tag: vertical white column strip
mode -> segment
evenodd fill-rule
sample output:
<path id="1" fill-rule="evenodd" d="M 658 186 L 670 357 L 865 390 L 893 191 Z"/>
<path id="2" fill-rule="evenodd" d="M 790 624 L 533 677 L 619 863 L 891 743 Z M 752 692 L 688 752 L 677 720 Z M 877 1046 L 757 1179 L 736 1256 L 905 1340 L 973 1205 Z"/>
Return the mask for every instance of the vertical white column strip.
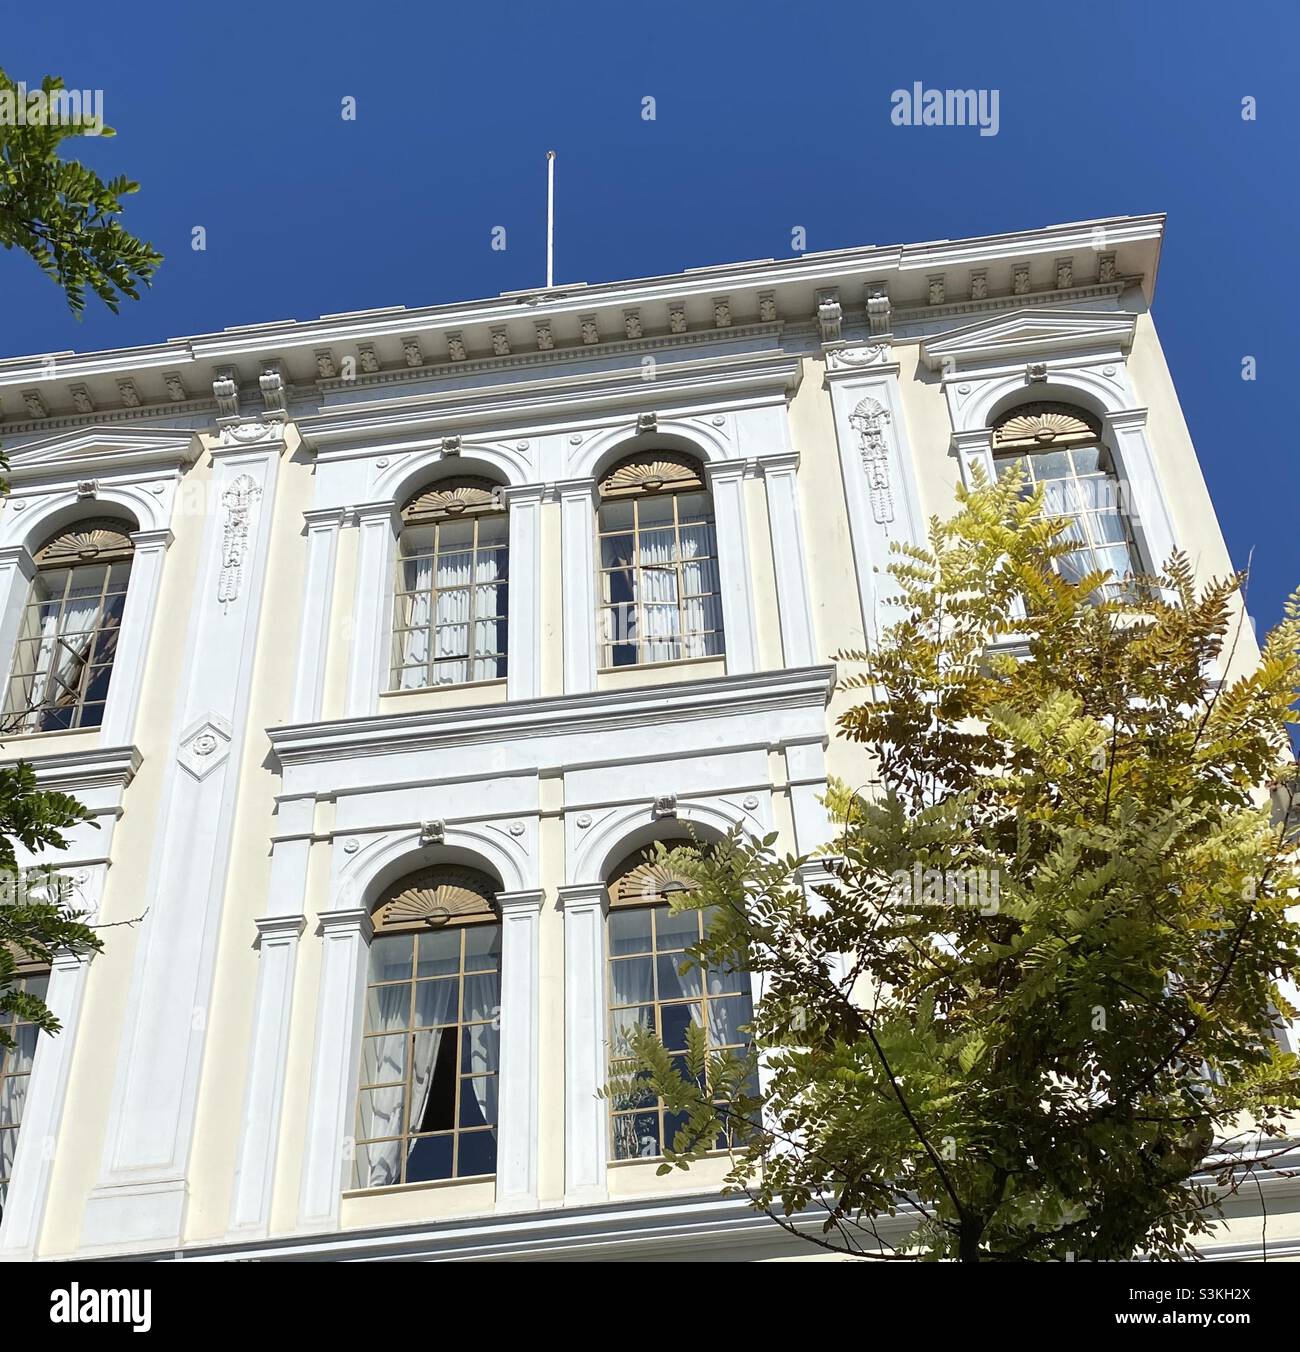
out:
<path id="1" fill-rule="evenodd" d="M 784 662 L 787 667 L 800 667 L 815 664 L 816 645 L 796 475 L 799 455 L 792 453 L 763 458 L 759 463 L 765 479 Z"/>
<path id="2" fill-rule="evenodd" d="M 0 548 L 0 672 L 6 683 L 13 669 L 16 641 L 36 568 L 32 556 L 24 545 Z"/>
<path id="3" fill-rule="evenodd" d="M 565 694 L 595 690 L 597 669 L 596 638 L 595 514 L 596 506 L 594 479 L 566 481 L 558 486 L 562 512 L 562 561 L 564 684 Z"/>
<path id="4" fill-rule="evenodd" d="M 229 1226 L 231 1237 L 263 1237 L 268 1229 L 288 1055 L 291 1009 L 300 936 L 305 928 L 305 902 L 316 798 L 309 795 L 279 801 L 268 891 L 271 913 L 257 920 L 258 970 L 247 1079 Z"/>
<path id="5" fill-rule="evenodd" d="M 65 951 L 54 955 L 45 1002 L 62 1027 L 55 1036 L 40 1035 L 23 1106 L 23 1118 L 0 1228 L 0 1261 L 30 1261 L 36 1258 L 53 1165 L 54 1154 L 63 1112 L 90 963 L 94 955 Z"/>
<path id="6" fill-rule="evenodd" d="M 184 682 L 163 789 L 163 808 L 111 1100 L 100 1179 L 87 1202 L 82 1234 L 86 1248 L 114 1249 L 179 1244 L 183 1231 L 189 1161 L 219 924 L 247 724 L 280 455 L 285 445 L 280 426 L 249 423 L 226 430 L 212 451 L 215 510 L 208 521 L 183 664 Z"/>
<path id="7" fill-rule="evenodd" d="M 608 1104 L 596 1094 L 607 1078 L 605 959 L 604 941 L 606 890 L 602 884 L 564 886 L 558 891 L 564 918 L 565 986 L 564 991 L 565 1081 L 565 1201 L 574 1204 L 604 1200 L 607 1195 L 606 1167 L 608 1155 Z"/>
<path id="8" fill-rule="evenodd" d="M 147 651 L 160 591 L 164 557 L 173 537 L 169 529 L 134 532 L 130 537 L 134 545 L 129 582 L 101 729 L 101 741 L 104 746 L 127 745 L 133 741 L 133 730 L 139 704 Z"/>
<path id="9" fill-rule="evenodd" d="M 373 932 L 369 914 L 362 908 L 344 908 L 319 915 L 322 949 L 317 1021 L 299 1199 L 299 1229 L 305 1233 L 337 1229 L 342 1189 L 348 1185 L 346 1171 L 350 1169 L 348 1125 L 355 1110 L 352 1089 L 356 1081 L 359 1036 L 366 979 L 366 946 Z"/>
<path id="10" fill-rule="evenodd" d="M 344 514 L 341 508 L 306 511 L 307 555 L 302 597 L 302 618 L 290 718 L 291 723 L 315 721 L 321 714 L 333 595 L 339 531 Z"/>
<path id="11" fill-rule="evenodd" d="M 509 527 L 507 653 L 507 696 L 510 700 L 536 698 L 541 692 L 541 516 L 542 486 L 503 489 L 502 498 L 507 503 Z"/>
<path id="12" fill-rule="evenodd" d="M 502 917 L 502 988 L 500 1018 L 500 1078 L 496 1209 L 513 1212 L 538 1207 L 540 973 L 539 968 L 539 926 L 543 892 L 534 890 L 497 894 Z"/>
<path id="13" fill-rule="evenodd" d="M 746 464 L 743 460 L 710 463 L 706 466 L 715 517 L 719 570 L 725 634 L 726 669 L 728 674 L 746 674 L 757 670 L 757 650 L 743 480 Z"/>
<path id="14" fill-rule="evenodd" d="M 351 717 L 369 716 L 376 712 L 380 692 L 386 689 L 389 667 L 388 635 L 391 631 L 392 581 L 395 544 L 400 528 L 400 516 L 393 502 L 380 502 L 357 507 L 357 528 L 359 532 L 352 622 L 353 632 L 345 715 Z"/>
<path id="15" fill-rule="evenodd" d="M 1161 488 L 1147 429 L 1147 408 L 1134 408 L 1106 414 L 1104 420 L 1106 438 L 1114 453 L 1117 475 L 1121 483 L 1120 509 L 1126 514 L 1139 541 L 1145 548 L 1145 565 L 1154 573 L 1161 569 L 1175 549 L 1175 535 L 1163 492 Z"/>

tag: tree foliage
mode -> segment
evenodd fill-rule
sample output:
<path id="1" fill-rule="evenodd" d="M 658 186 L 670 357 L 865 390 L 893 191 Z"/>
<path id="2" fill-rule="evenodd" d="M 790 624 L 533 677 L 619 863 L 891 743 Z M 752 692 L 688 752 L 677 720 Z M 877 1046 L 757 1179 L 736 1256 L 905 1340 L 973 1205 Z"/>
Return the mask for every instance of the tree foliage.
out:
<path id="1" fill-rule="evenodd" d="M 804 861 L 778 855 L 773 837 L 666 851 L 698 885 L 672 901 L 714 915 L 696 962 L 749 967 L 762 986 L 751 1029 L 764 1074 L 761 1094 L 744 1094 L 746 1068 L 696 1045 L 685 1073 L 645 1030 L 632 1038 L 639 1080 L 687 1116 L 663 1167 L 689 1167 L 728 1129 L 733 1142 L 729 1183 L 777 1218 L 820 1210 L 824 1243 L 856 1253 L 986 1261 L 1184 1257 L 1254 1160 L 1284 1150 L 1289 1117 L 1300 1105 L 1297 1058 L 1277 1045 L 1277 1025 L 1296 1016 L 1279 987 L 1300 959 L 1300 928 L 1286 913 L 1297 900 L 1296 765 L 1287 737 L 1300 689 L 1300 594 L 1245 675 L 1229 676 L 1243 618 L 1240 576 L 1197 588 L 1186 558 L 1104 600 L 1100 573 L 1071 583 L 1054 568 L 1066 530 L 1015 477 L 961 491 L 955 516 L 930 523 L 928 547 L 896 552 L 901 614 L 874 651 L 840 655 L 861 668 L 843 684 L 862 698 L 840 718 L 840 732 L 863 752 L 863 786 L 830 793 L 839 831 L 827 883 L 807 892 L 797 878 Z M 908 1212 L 918 1223 L 898 1251 L 878 1237 L 879 1218 Z M 635 1089 L 627 1075 L 610 1092 Z"/>
<path id="2" fill-rule="evenodd" d="M 148 285 L 162 257 L 151 245 L 134 237 L 119 222 L 123 197 L 138 190 L 139 185 L 121 175 L 106 181 L 80 162 L 60 158 L 61 143 L 70 136 L 88 135 L 112 136 L 113 128 L 100 125 L 83 109 L 78 117 L 54 122 L 0 123 L 0 243 L 7 251 L 16 247 L 26 252 L 63 289 L 69 308 L 79 316 L 84 310 L 88 287 L 114 313 L 123 297 L 138 299 L 140 284 Z M 20 98 L 18 86 L 0 69 L 0 97 Z M 45 98 L 65 88 L 61 78 L 46 76 L 39 89 Z"/>

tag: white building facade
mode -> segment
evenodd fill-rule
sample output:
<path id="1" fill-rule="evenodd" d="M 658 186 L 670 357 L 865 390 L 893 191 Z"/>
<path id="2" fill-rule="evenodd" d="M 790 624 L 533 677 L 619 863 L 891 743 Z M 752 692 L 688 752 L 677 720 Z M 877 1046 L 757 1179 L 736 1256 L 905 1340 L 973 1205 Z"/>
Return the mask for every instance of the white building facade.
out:
<path id="1" fill-rule="evenodd" d="M 652 840 L 770 830 L 801 855 L 827 843 L 826 778 L 854 779 L 859 752 L 834 739 L 836 652 L 873 643 L 888 619 L 890 544 L 923 543 L 927 518 L 951 511 L 956 483 L 1025 454 L 1044 476 L 1121 483 L 1123 511 L 1081 514 L 1083 561 L 1149 568 L 1183 547 L 1204 579 L 1231 568 L 1149 313 L 1164 219 L 1125 217 L 978 239 L 831 253 L 424 309 L 390 309 L 238 329 L 138 349 L 0 361 L 0 404 L 12 489 L 0 512 L 0 647 L 8 675 L 4 760 L 22 759 L 93 812 L 57 859 L 104 930 L 105 951 L 33 972 L 65 1031 L 22 1043 L 0 1082 L 0 1256 L 773 1258 L 803 1254 L 799 1241 L 717 1189 L 723 1160 L 659 1179 L 654 1156 L 671 1125 L 656 1108 L 617 1114 L 599 1097 L 615 1029 L 641 1009 L 667 1033 L 693 1016 L 724 1046 L 752 992 L 672 988 L 674 934 L 638 855 Z M 1259 1220 L 1246 1205 L 1207 1251 L 1225 1257 L 1257 1252 Z M 1271 1193 L 1270 1253 L 1300 1242 L 1286 1181 Z"/>

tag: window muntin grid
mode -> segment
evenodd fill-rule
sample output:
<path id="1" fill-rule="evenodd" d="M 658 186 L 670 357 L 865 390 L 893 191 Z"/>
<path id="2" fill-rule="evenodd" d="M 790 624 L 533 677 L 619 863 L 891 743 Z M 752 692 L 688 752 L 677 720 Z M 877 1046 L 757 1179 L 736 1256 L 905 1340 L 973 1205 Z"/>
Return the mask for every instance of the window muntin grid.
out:
<path id="1" fill-rule="evenodd" d="M 495 1174 L 497 1150 L 497 1098 L 499 1054 L 501 924 L 458 924 L 378 935 L 371 942 L 356 1120 L 353 1186 L 359 1189 Z"/>
<path id="2" fill-rule="evenodd" d="M 0 1217 L 3 1213 L 21 1126 L 24 1105 L 39 1034 L 39 1028 L 10 1011 L 0 1010 L 0 1026 L 13 1040 L 15 1045 L 11 1047 L 0 1046 Z M 11 989 L 24 991 L 41 999 L 46 997 L 48 986 L 48 972 L 39 972 L 15 977 L 10 984 Z"/>
<path id="3" fill-rule="evenodd" d="M 19 631 L 5 706 L 5 725 L 10 731 L 26 733 L 101 726 L 130 578 L 130 559 L 119 558 L 111 561 L 39 568 L 34 578 Z"/>
<path id="4" fill-rule="evenodd" d="M 505 678 L 507 667 L 508 567 L 508 514 L 496 512 L 406 523 L 402 529 L 395 584 L 390 690 L 409 690 Z"/>
<path id="5" fill-rule="evenodd" d="M 609 997 L 609 1040 L 611 1073 L 624 1072 L 630 1063 L 618 1053 L 626 1048 L 625 1035 L 638 1023 L 654 1029 L 685 1076 L 686 1029 L 693 1023 L 704 1026 L 710 1053 L 730 1049 L 743 1056 L 750 1047 L 745 1029 L 753 1017 L 750 978 L 744 973 L 694 966 L 681 974 L 686 950 L 702 940 L 711 915 L 709 910 L 672 911 L 667 904 L 649 906 L 620 906 L 610 909 L 607 925 Z M 685 1116 L 667 1111 L 662 1099 L 645 1092 L 610 1099 L 611 1159 L 656 1158 L 685 1122 Z M 724 1149 L 728 1143 L 721 1133 L 713 1148 Z"/>
<path id="6" fill-rule="evenodd" d="M 1128 594 L 1136 570 L 1136 551 L 1121 509 L 1120 486 L 1103 448 L 1095 444 L 1036 452 L 1026 455 L 1000 455 L 995 458 L 997 477 L 1003 477 L 1017 466 L 1027 478 L 1021 493 L 1030 497 L 1038 483 L 1044 484 L 1044 514 L 1069 518 L 1064 541 L 1077 546 L 1056 561 L 1056 568 L 1068 581 L 1077 581 L 1092 570 L 1109 569 L 1113 576 L 1097 590 L 1100 596 L 1117 599 Z"/>
<path id="7" fill-rule="evenodd" d="M 668 491 L 653 491 L 602 500 L 598 514 L 598 628 L 601 667 L 609 668 L 724 655 L 724 637 L 715 527 L 708 493 Z"/>

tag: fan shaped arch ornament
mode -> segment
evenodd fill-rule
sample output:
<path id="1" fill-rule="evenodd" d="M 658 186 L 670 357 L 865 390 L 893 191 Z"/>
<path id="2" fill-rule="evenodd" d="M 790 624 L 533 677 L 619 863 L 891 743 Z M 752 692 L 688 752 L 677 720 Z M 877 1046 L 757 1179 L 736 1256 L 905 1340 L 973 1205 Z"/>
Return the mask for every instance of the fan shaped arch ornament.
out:
<path id="1" fill-rule="evenodd" d="M 499 486 L 488 479 L 476 477 L 460 477 L 454 480 L 444 480 L 419 490 L 410 497 L 402 508 L 402 517 L 407 523 L 501 510 L 501 504 L 498 496 Z"/>
<path id="2" fill-rule="evenodd" d="M 455 923 L 460 924 L 497 919 L 496 886 L 487 876 L 471 869 L 441 866 L 423 870 L 400 879 L 382 894 L 373 911 L 376 932 L 436 928 Z"/>
<path id="3" fill-rule="evenodd" d="M 608 886 L 610 903 L 613 907 L 661 902 L 674 893 L 695 890 L 699 884 L 679 870 L 657 858 L 647 858 L 640 852 L 617 868 Z M 679 841 L 671 843 L 684 844 L 689 842 Z"/>
<path id="4" fill-rule="evenodd" d="M 703 490 L 704 483 L 699 464 L 687 455 L 665 450 L 633 454 L 619 461 L 600 480 L 600 492 L 603 497 L 642 492 Z"/>
<path id="5" fill-rule="evenodd" d="M 79 522 L 56 533 L 34 554 L 36 564 L 44 566 L 70 566 L 130 556 L 134 548 L 125 523 L 111 518 L 97 518 Z"/>
<path id="6" fill-rule="evenodd" d="M 1032 450 L 1086 444 L 1098 440 L 1101 434 L 1100 424 L 1084 411 L 1071 405 L 1058 403 L 1035 403 L 1014 408 L 995 421 L 993 431 L 993 448 L 995 452 L 1012 449 Z"/>

